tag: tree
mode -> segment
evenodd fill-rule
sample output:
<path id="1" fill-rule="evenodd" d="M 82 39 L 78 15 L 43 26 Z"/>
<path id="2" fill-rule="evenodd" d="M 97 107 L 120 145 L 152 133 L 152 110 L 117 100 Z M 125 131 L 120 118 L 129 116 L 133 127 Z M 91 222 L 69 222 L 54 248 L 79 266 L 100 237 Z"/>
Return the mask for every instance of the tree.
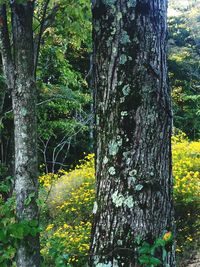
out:
<path id="1" fill-rule="evenodd" d="M 91 24 L 89 19 L 90 13 L 90 2 L 84 0 L 78 1 L 71 0 L 59 1 L 41 0 L 35 1 L 23 0 L 7 1 L 1 0 L 0 5 L 1 9 L 0 24 L 2 65 L 7 88 L 3 82 L 2 90 L 0 94 L 0 118 L 2 129 L 0 139 L 1 146 L 0 165 L 0 179 L 6 180 L 7 172 L 2 173 L 10 159 L 11 152 L 7 145 L 11 130 L 10 125 L 13 121 L 13 111 L 15 124 L 15 175 L 17 199 L 17 216 L 21 225 L 27 220 L 34 226 L 38 221 L 38 212 L 36 203 L 37 197 L 37 162 L 36 137 L 42 142 L 38 146 L 44 155 L 47 171 L 50 166 L 53 173 L 61 166 L 65 166 L 66 156 L 69 160 L 68 153 L 70 146 L 80 148 L 85 152 L 86 142 L 82 142 L 82 147 L 72 139 L 86 131 L 89 118 L 88 114 L 82 110 L 82 106 L 88 106 L 90 99 L 86 83 L 83 78 L 87 73 L 84 67 L 90 44 L 90 32 Z M 27 235 L 27 229 L 21 229 L 23 237 L 18 252 L 18 266 L 39 266 L 39 245 L 38 236 Z M 37 116 L 39 120 L 36 126 L 36 104 L 37 100 Z M 7 98 L 11 99 L 12 93 L 13 108 Z M 51 155 L 52 163 L 48 161 Z M 37 229 L 32 229 L 33 235 Z M 67 53 L 69 59 L 65 58 Z M 72 152 L 77 155 L 77 151 Z"/>
<path id="2" fill-rule="evenodd" d="M 166 231 L 173 232 L 173 220 L 171 159 L 171 123 L 172 119 L 170 93 L 168 84 L 166 58 L 166 39 L 167 25 L 166 21 L 167 1 L 159 0 L 146 1 L 142 0 L 133 1 L 105 0 L 95 0 L 92 5 L 93 21 L 93 39 L 94 45 L 93 66 L 94 76 L 93 80 L 95 92 L 96 148 L 96 174 L 97 184 L 96 201 L 94 205 L 94 220 L 92 232 L 92 239 L 90 253 L 90 266 L 138 266 L 138 257 L 140 262 L 149 266 L 153 263 L 158 265 L 174 267 L 174 248 L 172 244 L 167 246 L 166 255 L 162 256 L 162 250 L 157 249 L 153 259 L 148 253 L 148 248 L 157 240 L 161 240 Z M 146 247 L 138 250 L 137 242 Z"/>
<path id="3" fill-rule="evenodd" d="M 171 13 L 175 16 L 169 16 L 169 54 L 168 61 L 171 85 L 172 89 L 173 108 L 174 118 L 174 126 L 179 129 L 185 132 L 190 139 L 199 139 L 200 122 L 199 118 L 200 114 L 199 105 L 200 107 L 199 86 L 200 75 L 199 66 L 200 55 L 199 50 L 200 46 L 199 39 L 200 34 L 199 27 L 199 13 L 200 3 L 195 1 L 188 1 L 188 6 L 184 8 L 182 6 L 182 1 L 175 1 L 172 6 L 173 8 Z"/>
<path id="4" fill-rule="evenodd" d="M 34 74 L 34 56 L 33 33 L 33 24 L 34 1 L 24 1 L 20 3 L 16 1 L 11 1 L 10 5 L 12 21 L 11 24 L 12 28 L 13 48 L 14 53 L 12 53 L 8 29 L 6 4 L 1 4 L 1 39 L 2 49 L 1 49 L 4 73 L 7 85 L 11 92 L 14 117 L 15 135 L 15 176 L 16 208 L 17 217 L 20 222 L 25 221 L 32 222 L 34 219 L 38 224 L 38 209 L 36 201 L 38 192 L 37 171 L 37 145 L 36 122 L 36 88 Z M 17 266 L 40 266 L 39 245 L 39 235 L 34 236 L 29 233 L 20 242 L 17 254 Z"/>
<path id="5" fill-rule="evenodd" d="M 39 165 L 46 164 L 43 170 L 51 172 L 56 171 L 61 167 L 68 168 L 73 163 L 76 156 L 77 160 L 84 155 L 82 153 L 92 149 L 88 145 L 88 126 L 91 121 L 90 107 L 91 99 L 91 93 L 86 81 L 89 69 L 89 54 L 91 50 L 91 18 L 90 1 L 59 0 L 55 1 L 39 0 L 35 2 L 33 25 L 34 33 L 34 50 L 36 76 L 37 92 L 37 116 L 38 120 L 37 124 L 38 138 L 39 142 L 38 147 L 39 151 L 38 156 Z M 0 130 L 1 137 L 0 146 L 0 164 L 4 169 L 8 169 L 8 163 L 12 162 L 11 158 L 13 145 L 11 133 L 11 127 L 13 123 L 13 115 L 11 105 L 10 90 L 6 90 L 6 98 L 2 95 L 2 100 L 3 110 L 0 115 L 0 121 L 1 125 Z M 1 176 L 5 180 L 5 175 L 13 175 L 12 168 Z M 5 86 L 0 75 L 1 87 Z M 42 45 L 38 48 L 38 42 Z M 10 24 L 10 17 L 7 22 Z"/>
<path id="6" fill-rule="evenodd" d="M 29 222 L 29 226 L 38 226 L 39 218 L 37 202 L 38 190 L 38 184 L 37 177 L 38 173 L 37 150 L 37 137 L 36 114 L 36 99 L 37 93 L 35 76 L 42 34 L 48 24 L 46 18 L 46 13 L 49 0 L 41 1 L 42 18 L 38 26 L 39 31 L 35 38 L 33 36 L 33 18 L 35 5 L 35 1 L 22 0 L 10 1 L 8 5 L 7 1 L 1 1 L 0 6 L 1 11 L 0 15 L 1 51 L 3 69 L 8 91 L 12 96 L 12 107 L 14 116 L 15 154 L 15 181 L 16 203 L 16 214 L 21 225 L 26 222 Z M 39 236 L 36 231 L 26 230 L 21 228 L 21 238 L 17 253 L 17 266 L 23 267 L 27 266 L 40 266 L 40 255 Z M 1 102 L 3 107 L 5 95 L 5 90 L 1 95 Z M 54 18 L 55 7 L 53 7 L 50 19 Z M 9 25 L 10 18 L 6 17 L 11 14 L 11 25 Z M 11 27 L 11 33 L 9 30 Z"/>

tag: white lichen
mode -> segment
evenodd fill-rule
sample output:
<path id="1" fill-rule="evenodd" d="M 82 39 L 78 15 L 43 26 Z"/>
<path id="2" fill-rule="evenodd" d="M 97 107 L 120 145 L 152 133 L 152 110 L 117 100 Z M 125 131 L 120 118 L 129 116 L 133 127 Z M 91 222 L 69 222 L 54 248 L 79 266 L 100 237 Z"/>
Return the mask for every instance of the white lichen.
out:
<path id="1" fill-rule="evenodd" d="M 136 5 L 136 0 L 128 0 L 127 5 L 130 9 L 130 7 L 135 7 Z"/>
<path id="2" fill-rule="evenodd" d="M 122 111 L 121 114 L 122 118 L 123 117 L 128 115 L 128 112 L 126 111 Z"/>
<path id="3" fill-rule="evenodd" d="M 116 16 L 118 22 L 120 19 L 122 19 L 122 13 L 120 12 L 118 12 Z"/>
<path id="4" fill-rule="evenodd" d="M 125 85 L 122 89 L 123 94 L 124 96 L 128 96 L 130 92 L 130 86 L 129 85 Z"/>
<path id="5" fill-rule="evenodd" d="M 115 175 L 116 172 L 114 167 L 110 167 L 108 170 L 109 174 L 111 175 Z"/>
<path id="6" fill-rule="evenodd" d="M 136 184 L 135 190 L 137 191 L 141 191 L 143 187 L 143 185 L 139 184 L 137 186 Z"/>
<path id="7" fill-rule="evenodd" d="M 27 110 L 25 108 L 21 108 L 21 114 L 22 116 L 26 116 L 27 114 Z"/>
<path id="8" fill-rule="evenodd" d="M 117 54 L 117 48 L 115 47 L 114 46 L 112 51 L 114 56 L 115 55 Z"/>
<path id="9" fill-rule="evenodd" d="M 126 44 L 130 43 L 130 39 L 128 33 L 127 32 L 123 30 L 121 35 L 120 42 L 120 43 L 125 45 Z"/>
<path id="10" fill-rule="evenodd" d="M 103 160 L 103 164 L 107 164 L 108 163 L 108 159 L 106 155 Z"/>
<path id="11" fill-rule="evenodd" d="M 132 196 L 127 196 L 129 197 L 125 198 L 124 204 L 129 208 L 133 208 L 133 207 L 135 203 Z"/>
<path id="12" fill-rule="evenodd" d="M 123 97 L 121 98 L 120 99 L 120 103 L 123 103 L 125 100 L 125 98 Z"/>
<path id="13" fill-rule="evenodd" d="M 116 0 L 103 0 L 103 3 L 106 5 L 111 6 L 115 4 L 116 2 Z"/>
<path id="14" fill-rule="evenodd" d="M 122 140 L 121 136 L 118 135 L 117 137 L 117 141 L 118 147 L 122 146 Z"/>
<path id="15" fill-rule="evenodd" d="M 135 169 L 134 169 L 130 171 L 129 174 L 131 176 L 135 176 L 137 174 L 137 170 Z"/>
<path id="16" fill-rule="evenodd" d="M 112 200 L 116 207 L 118 207 L 122 206 L 123 203 L 125 198 L 124 197 L 121 193 L 118 193 L 118 191 L 115 191 L 112 196 L 112 198 L 111 196 Z"/>
<path id="17" fill-rule="evenodd" d="M 117 153 L 119 149 L 118 147 L 118 143 L 114 140 L 113 140 L 109 142 L 108 146 L 109 150 L 109 154 L 113 156 L 115 156 Z"/>
<path id="18" fill-rule="evenodd" d="M 118 194 L 118 190 L 114 192 L 111 198 L 112 198 L 112 200 L 116 207 L 121 207 L 123 205 L 129 207 L 127 208 L 132 208 L 134 205 L 134 201 L 132 196 L 124 196 L 123 194 L 119 193 Z"/>
<path id="19" fill-rule="evenodd" d="M 117 243 L 117 245 L 122 246 L 123 243 L 122 240 L 118 240 Z"/>
<path id="20" fill-rule="evenodd" d="M 93 210 L 93 214 L 96 214 L 98 207 L 96 200 L 94 203 Z"/>
<path id="21" fill-rule="evenodd" d="M 124 54 L 123 53 L 120 57 L 119 63 L 123 65 L 124 64 L 125 64 L 127 60 L 127 56 Z"/>

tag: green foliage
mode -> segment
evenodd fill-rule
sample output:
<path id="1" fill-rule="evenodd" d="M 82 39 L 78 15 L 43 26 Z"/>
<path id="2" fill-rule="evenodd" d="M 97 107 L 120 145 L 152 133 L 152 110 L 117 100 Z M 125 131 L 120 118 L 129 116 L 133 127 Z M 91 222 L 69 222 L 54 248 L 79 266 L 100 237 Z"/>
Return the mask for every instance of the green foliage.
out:
<path id="1" fill-rule="evenodd" d="M 73 163 L 82 156 L 84 151 L 88 152 L 88 134 L 91 118 L 90 110 L 91 100 L 91 91 L 86 81 L 86 77 L 90 67 L 89 62 L 91 47 L 91 19 L 90 1 L 59 0 L 55 3 L 51 2 L 48 9 L 50 15 L 55 6 L 59 6 L 54 21 L 45 31 L 43 37 L 44 43 L 41 47 L 39 62 L 37 72 L 38 96 L 38 127 L 40 151 L 42 151 L 40 159 L 44 162 L 44 150 L 45 152 L 45 171 L 55 172 L 55 165 L 57 170 L 66 162 Z M 40 17 L 41 4 L 37 4 L 36 15 Z M 39 24 L 35 18 L 35 29 Z M 59 152 L 55 159 L 55 151 Z M 82 142 L 78 142 L 81 138 Z"/>
<path id="2" fill-rule="evenodd" d="M 28 221 L 22 221 L 18 222 L 16 219 L 15 202 L 15 196 L 7 198 L 5 201 L 3 198 L 3 193 L 9 193 L 10 189 L 10 182 L 11 180 L 9 176 L 5 181 L 0 183 L 0 266 L 8 267 L 15 266 L 15 256 L 16 250 L 18 246 L 19 240 L 20 240 L 29 235 L 34 236 L 39 233 L 38 222 L 34 220 Z"/>
<path id="3" fill-rule="evenodd" d="M 182 6 L 182 1 L 170 2 L 173 7 L 176 15 L 169 17 L 169 59 L 168 59 L 170 75 L 170 79 L 172 90 L 172 95 L 174 107 L 174 120 L 175 126 L 185 132 L 189 138 L 197 140 L 200 136 L 200 108 L 199 110 L 200 102 L 199 93 L 200 71 L 199 66 L 200 56 L 199 52 L 200 44 L 199 42 L 200 38 L 200 31 L 199 10 L 200 6 L 199 2 L 191 1 L 189 5 L 185 6 Z"/>
<path id="4" fill-rule="evenodd" d="M 68 172 L 63 171 L 61 178 L 54 177 L 48 174 L 40 177 L 40 181 L 45 187 L 48 193 L 49 188 L 51 190 L 47 204 L 50 211 L 50 218 L 47 223 L 46 229 L 42 232 L 41 237 L 42 249 L 41 251 L 44 258 L 44 262 L 50 266 L 54 266 L 58 267 L 63 266 L 74 266 L 81 267 L 85 265 L 87 261 L 91 228 L 92 210 L 94 199 L 94 155 L 88 155 L 75 169 Z"/>
<path id="5" fill-rule="evenodd" d="M 190 255 L 193 251 L 199 247 L 200 225 L 200 167 L 199 163 L 200 153 L 200 142 L 189 142 L 185 134 L 180 133 L 172 138 L 173 156 L 173 171 L 175 183 L 174 188 L 175 206 L 175 210 L 177 229 L 177 261 L 184 264 L 186 259 L 190 257 Z"/>
<path id="6" fill-rule="evenodd" d="M 139 247 L 138 251 L 139 257 L 139 262 L 143 265 L 141 266 L 147 267 L 162 266 L 162 265 L 165 261 L 167 254 L 167 250 L 173 239 L 172 234 L 171 232 L 166 232 L 163 236 L 162 238 L 158 238 L 152 243 L 150 243 L 146 241 L 137 243 Z M 160 254 L 161 253 L 162 255 L 162 259 L 155 256 L 159 253 Z"/>

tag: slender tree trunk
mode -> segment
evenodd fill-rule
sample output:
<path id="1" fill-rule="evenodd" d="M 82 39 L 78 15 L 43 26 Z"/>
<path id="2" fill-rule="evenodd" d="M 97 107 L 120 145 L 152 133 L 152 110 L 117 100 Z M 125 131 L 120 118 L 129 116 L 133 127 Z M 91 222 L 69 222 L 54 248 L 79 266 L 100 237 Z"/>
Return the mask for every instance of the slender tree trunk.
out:
<path id="1" fill-rule="evenodd" d="M 8 30 L 7 19 L 6 5 L 2 4 L 1 6 L 0 4 L 0 46 L 2 57 L 2 66 L 6 81 L 7 89 L 10 92 L 14 85 L 13 69 L 13 65 L 11 51 L 9 36 Z M 0 123 L 2 123 L 4 103 L 6 94 L 6 88 L 5 86 L 1 88 L 0 95 Z"/>
<path id="2" fill-rule="evenodd" d="M 14 45 L 15 84 L 12 93 L 15 131 L 15 186 L 17 201 L 17 216 L 19 221 L 26 220 L 38 220 L 38 208 L 36 203 L 38 188 L 37 175 L 38 177 L 37 166 L 37 153 L 36 102 L 36 88 L 34 74 L 34 63 L 33 40 L 32 20 L 33 16 L 33 1 L 27 1 L 27 3 L 21 4 L 17 4 L 15 0 L 11 5 L 12 19 L 12 29 Z M 40 266 L 39 245 L 39 236 L 34 237 L 29 235 L 21 241 L 17 254 L 17 266 L 22 267 L 36 267 Z M 30 203 L 26 204 L 27 198 L 31 199 Z"/>
<path id="3" fill-rule="evenodd" d="M 0 46 L 2 58 L 2 65 L 3 71 L 5 78 L 6 86 L 1 87 L 0 98 L 0 145 L 1 149 L 0 158 L 0 164 L 8 169 L 3 173 L 1 173 L 1 179 L 4 180 L 8 176 L 13 176 L 14 172 L 14 166 L 13 147 L 14 137 L 13 122 L 9 122 L 9 133 L 5 137 L 3 132 L 6 132 L 8 126 L 4 119 L 4 111 L 11 108 L 11 100 L 8 96 L 11 92 L 14 85 L 14 78 L 13 73 L 14 73 L 12 57 L 11 50 L 9 35 L 8 30 L 7 19 L 6 4 L 2 4 L 0 7 Z M 8 196 L 8 194 L 5 194 L 5 200 Z"/>
<path id="4" fill-rule="evenodd" d="M 3 108 L 5 96 L 5 88 L 1 88 L 0 95 L 0 119 L 2 116 Z M 1 124 L 1 120 L 0 122 Z"/>
<path id="5" fill-rule="evenodd" d="M 94 65 L 94 85 L 96 92 L 95 100 L 96 118 L 96 164 L 97 194 L 94 209 L 94 219 L 92 235 L 90 266 L 112 266 L 121 267 L 138 266 L 138 256 L 136 251 L 135 242 L 137 238 L 141 238 L 151 244 L 157 237 L 162 237 L 165 231 L 173 231 L 172 214 L 172 186 L 171 163 L 171 107 L 170 92 L 167 81 L 166 50 L 166 38 L 167 26 L 166 22 L 167 6 L 167 0 L 94 0 L 92 8 L 93 16 Z M 163 260 L 163 266 L 175 267 L 174 246 L 169 246 L 166 256 Z M 158 257 L 162 259 L 161 252 Z"/>

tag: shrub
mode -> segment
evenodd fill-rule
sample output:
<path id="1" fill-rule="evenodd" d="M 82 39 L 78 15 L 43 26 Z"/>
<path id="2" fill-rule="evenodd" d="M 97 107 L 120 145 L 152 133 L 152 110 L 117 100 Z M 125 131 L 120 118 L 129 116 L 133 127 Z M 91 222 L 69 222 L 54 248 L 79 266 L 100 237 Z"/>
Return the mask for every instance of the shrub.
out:
<path id="1" fill-rule="evenodd" d="M 68 172 L 63 171 L 60 178 L 51 175 L 52 179 L 47 175 L 48 182 L 45 181 L 45 175 L 40 180 L 48 192 L 51 189 L 47 203 L 50 211 L 50 222 L 42 233 L 41 237 L 42 247 L 41 251 L 44 259 L 45 265 L 58 267 L 71 266 L 78 266 L 82 267 L 87 262 L 87 258 L 91 228 L 92 206 L 93 208 L 95 186 L 94 179 L 94 155 L 91 154 L 86 156 L 75 169 Z"/>
<path id="2" fill-rule="evenodd" d="M 173 156 L 173 164 L 174 186 L 175 210 L 177 233 L 177 259 L 180 266 L 185 266 L 185 260 L 190 257 L 199 245 L 200 227 L 200 160 L 200 141 L 196 141 L 190 142 L 183 133 L 180 134 L 172 138 Z"/>
<path id="3" fill-rule="evenodd" d="M 81 222 L 78 224 L 73 226 L 65 223 L 61 227 L 56 227 L 52 224 L 48 225 L 45 231 L 45 239 L 43 236 L 43 240 L 49 240 L 43 244 L 43 248 L 41 251 L 42 255 L 44 256 L 45 266 L 54 266 L 58 267 L 71 266 L 76 266 L 83 267 L 87 261 L 87 257 L 89 248 L 89 243 L 91 228 L 91 222 Z"/>
<path id="4" fill-rule="evenodd" d="M 34 236 L 39 233 L 39 229 L 37 226 L 37 222 L 33 220 L 31 221 L 22 221 L 18 222 L 16 218 L 16 214 L 15 207 L 16 205 L 15 200 L 15 196 L 4 198 L 3 197 L 4 194 L 9 195 L 10 191 L 12 187 L 12 181 L 11 177 L 7 177 L 5 181 L 0 183 L 0 267 L 15 267 L 16 265 L 15 258 L 16 252 L 19 242 L 19 240 L 24 238 L 25 236 L 30 235 Z"/>
<path id="5" fill-rule="evenodd" d="M 49 209 L 50 209 L 52 216 L 54 216 L 59 213 L 60 213 L 60 209 L 61 209 L 65 208 L 63 207 L 71 204 L 69 202 L 71 198 L 75 198 L 74 193 L 75 195 L 77 189 L 81 190 L 80 186 L 81 187 L 84 188 L 83 182 L 85 184 L 86 188 L 87 191 L 91 187 L 95 188 L 94 187 L 94 154 L 90 154 L 85 157 L 85 159 L 81 160 L 79 165 L 73 170 L 67 171 L 69 172 L 64 171 L 60 171 L 59 175 L 63 175 L 59 178 L 58 178 L 54 176 L 54 178 L 52 182 L 48 184 L 47 189 L 50 189 L 50 192 L 48 200 Z M 86 204 L 87 200 L 83 202 Z M 51 187 L 52 183 L 53 183 L 52 189 Z M 78 204 L 77 201 L 76 199 L 76 203 Z"/>

